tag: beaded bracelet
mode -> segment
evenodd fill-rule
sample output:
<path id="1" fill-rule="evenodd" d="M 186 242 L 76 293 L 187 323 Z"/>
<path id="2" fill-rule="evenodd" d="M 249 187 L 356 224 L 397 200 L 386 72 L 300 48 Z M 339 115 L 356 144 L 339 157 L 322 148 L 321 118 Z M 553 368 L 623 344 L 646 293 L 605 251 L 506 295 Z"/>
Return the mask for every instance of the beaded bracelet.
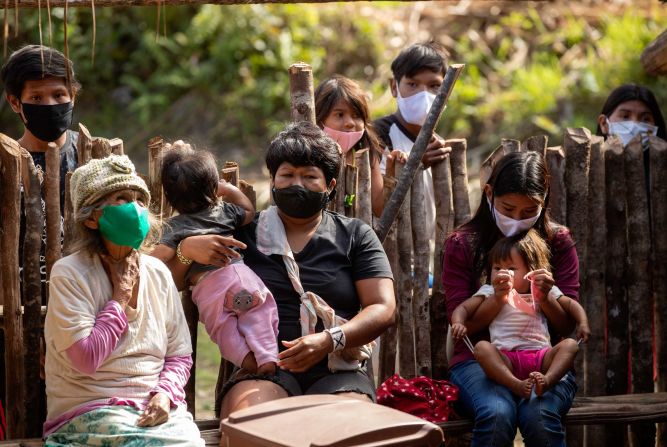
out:
<path id="1" fill-rule="evenodd" d="M 181 244 L 184 242 L 182 241 L 181 240 L 177 246 L 176 253 L 176 255 L 179 261 L 180 262 L 185 265 L 189 265 L 192 264 L 193 260 L 189 259 L 184 256 L 183 255 L 181 251 Z"/>

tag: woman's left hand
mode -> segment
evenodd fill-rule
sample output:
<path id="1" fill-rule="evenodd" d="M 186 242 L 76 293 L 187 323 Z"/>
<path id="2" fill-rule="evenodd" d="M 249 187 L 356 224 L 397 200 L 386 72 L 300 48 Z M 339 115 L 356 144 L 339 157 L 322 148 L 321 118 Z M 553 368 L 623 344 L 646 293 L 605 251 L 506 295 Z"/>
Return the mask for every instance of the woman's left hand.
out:
<path id="1" fill-rule="evenodd" d="M 550 272 L 544 269 L 539 269 L 530 272 L 526 275 L 526 279 L 532 280 L 533 285 L 542 294 L 539 298 L 547 297 L 549 292 L 555 283 L 553 277 Z"/>
<path id="2" fill-rule="evenodd" d="M 278 367 L 291 372 L 302 372 L 306 371 L 323 359 L 333 348 L 333 343 L 331 337 L 325 332 L 307 335 L 291 341 L 282 341 L 283 346 L 289 348 L 279 353 Z"/>
<path id="3" fill-rule="evenodd" d="M 137 421 L 137 426 L 142 427 L 151 427 L 166 423 L 169 417 L 170 405 L 170 400 L 164 393 L 157 392 L 150 400 L 146 408 Z"/>

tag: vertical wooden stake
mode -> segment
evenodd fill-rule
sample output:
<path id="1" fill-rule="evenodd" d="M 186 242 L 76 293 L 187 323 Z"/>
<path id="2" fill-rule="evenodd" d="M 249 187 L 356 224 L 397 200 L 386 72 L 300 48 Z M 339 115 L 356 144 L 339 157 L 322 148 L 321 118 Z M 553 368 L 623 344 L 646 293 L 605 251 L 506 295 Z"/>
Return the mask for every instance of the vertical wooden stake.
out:
<path id="1" fill-rule="evenodd" d="M 540 153 L 544 157 L 546 157 L 546 153 L 548 142 L 548 137 L 545 135 L 539 135 L 537 136 L 532 136 L 523 141 L 521 145 L 521 151 L 531 151 Z"/>
<path id="2" fill-rule="evenodd" d="M 298 62 L 289 67 L 290 91 L 292 120 L 296 122 L 301 121 L 308 121 L 315 124 L 315 108 L 314 99 L 313 76 L 311 66 L 302 62 Z"/>
<path id="3" fill-rule="evenodd" d="M 124 147 L 123 140 L 119 138 L 114 138 L 108 141 L 111 149 L 111 153 L 112 153 L 116 155 L 123 155 L 124 153 Z"/>
<path id="4" fill-rule="evenodd" d="M 433 179 L 436 215 L 434 265 L 432 295 L 430 300 L 431 340 L 431 348 L 432 370 L 433 377 L 437 379 L 447 378 L 448 366 L 446 355 L 446 334 L 448 322 L 446 313 L 444 292 L 441 279 L 444 242 L 448 233 L 453 229 L 454 216 L 451 179 L 450 164 L 446 162 L 434 164 L 431 168 Z"/>
<path id="5" fill-rule="evenodd" d="M 240 175 L 239 165 L 235 162 L 226 161 L 221 171 L 220 175 L 222 179 L 223 179 L 232 185 L 238 188 L 239 187 Z"/>
<path id="6" fill-rule="evenodd" d="M 348 164 L 345 170 L 345 197 L 344 212 L 347 217 L 356 217 L 355 213 L 356 203 L 358 200 L 358 167 L 354 165 Z M 351 200 L 351 205 L 347 202 Z"/>
<path id="7" fill-rule="evenodd" d="M 79 135 L 77 143 L 77 151 L 79 159 L 79 165 L 81 166 L 87 163 L 92 159 L 92 138 L 86 126 L 79 122 Z"/>
<path id="8" fill-rule="evenodd" d="M 510 153 L 516 152 L 520 152 L 521 150 L 521 144 L 519 140 L 502 138 L 504 139 L 501 139 L 501 146 L 503 147 L 505 154 Z"/>
<path id="9" fill-rule="evenodd" d="M 469 199 L 468 185 L 467 164 L 466 158 L 467 142 L 464 138 L 448 140 L 452 148 L 450 155 L 451 172 L 454 213 L 454 228 L 470 219 L 471 215 L 471 209 Z"/>
<path id="10" fill-rule="evenodd" d="M 148 184 L 151 195 L 151 208 L 155 214 L 163 219 L 171 215 L 171 209 L 164 197 L 160 175 L 162 162 L 161 162 L 164 151 L 164 140 L 160 137 L 154 137 L 148 141 L 148 169 L 149 173 Z"/>
<path id="11" fill-rule="evenodd" d="M 551 216 L 555 222 L 565 225 L 566 220 L 566 200 L 567 196 L 565 188 L 565 155 L 560 147 L 548 147 L 546 153 L 546 162 L 550 177 L 550 191 L 549 206 Z"/>
<path id="12" fill-rule="evenodd" d="M 380 356 L 378 376 L 380 384 L 396 372 L 397 338 L 397 325 L 393 325 L 382 334 L 380 346 Z M 397 249 L 397 227 L 396 222 L 394 222 L 383 244 L 384 249 L 390 264 L 392 272 L 394 276 L 394 290 L 395 296 L 398 296 L 398 290 L 397 286 L 399 267 L 399 255 Z M 394 177 L 384 176 L 383 196 L 385 199 L 389 197 L 396 185 L 396 180 Z"/>
<path id="13" fill-rule="evenodd" d="M 357 189 L 358 191 L 356 201 L 356 217 L 360 219 L 369 225 L 372 225 L 372 206 L 371 181 L 370 154 L 369 149 L 364 149 L 356 151 L 355 156 L 358 169 Z"/>
<path id="14" fill-rule="evenodd" d="M 563 145 L 565 156 L 565 181 L 567 198 L 566 203 L 567 208 L 566 213 L 567 225 L 571 231 L 577 247 L 582 273 L 586 273 L 585 262 L 581 262 L 586 259 L 587 227 L 587 219 L 588 175 L 590 160 L 591 132 L 584 128 L 568 128 L 564 134 Z M 585 302 L 581 303 L 585 306 Z"/>
<path id="15" fill-rule="evenodd" d="M 20 438 L 25 436 L 26 418 L 26 387 L 24 371 L 24 349 L 19 272 L 19 232 L 20 210 L 21 159 L 21 149 L 17 142 L 0 133 L 0 197 L 2 237 L 0 239 L 0 248 L 2 252 L 0 259 L 0 275 L 2 299 L 4 306 L 5 355 L 6 375 L 6 406 L 7 438 Z"/>
<path id="16" fill-rule="evenodd" d="M 46 259 L 47 278 L 50 278 L 50 273 L 54 263 L 61 257 L 61 221 L 60 198 L 60 149 L 55 143 L 49 143 L 45 158 L 46 158 L 46 168 L 45 191 L 47 236 Z"/>

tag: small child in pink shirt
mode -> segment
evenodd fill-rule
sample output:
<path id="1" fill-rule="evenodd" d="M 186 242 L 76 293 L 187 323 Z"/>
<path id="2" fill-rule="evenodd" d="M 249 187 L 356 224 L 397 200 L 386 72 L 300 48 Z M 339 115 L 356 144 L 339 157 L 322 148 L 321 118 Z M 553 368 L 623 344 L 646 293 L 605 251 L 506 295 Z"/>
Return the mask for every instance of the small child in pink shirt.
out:
<path id="1" fill-rule="evenodd" d="M 489 327 L 491 342 L 481 341 L 474 346 L 474 356 L 489 378 L 508 388 L 521 398 L 529 398 L 533 388 L 539 397 L 558 382 L 573 365 L 578 349 L 578 342 L 568 337 L 552 348 L 546 319 L 540 305 L 541 300 L 556 300 L 565 313 L 570 314 L 577 323 L 577 338 L 585 342 L 590 334 L 586 313 L 578 302 L 564 295 L 554 285 L 545 297 L 534 282 L 548 276 L 549 256 L 548 246 L 536 231 L 532 229 L 526 233 L 500 239 L 489 252 L 491 285 L 483 285 L 475 295 L 461 303 L 452 314 L 452 335 L 456 340 L 464 337 L 468 330 L 467 326 L 475 318 L 500 307 Z"/>
<path id="2" fill-rule="evenodd" d="M 177 257 L 182 264 L 192 264 L 186 275 L 186 281 L 191 287 L 193 301 L 198 307 L 200 318 L 212 340 L 218 345 L 223 357 L 250 372 L 261 374 L 275 374 L 278 351 L 277 341 L 278 325 L 278 315 L 274 298 L 258 276 L 241 261 L 234 262 L 222 268 L 194 263 L 180 254 L 180 244 L 185 238 L 196 235 L 215 234 L 231 237 L 235 229 L 252 221 L 255 211 L 250 201 L 239 189 L 219 178 L 214 156 L 209 152 L 192 150 L 187 144 L 178 142 L 163 155 L 161 175 L 162 183 L 167 202 L 179 213 L 166 223 L 160 245 L 152 254 L 166 262 Z"/>

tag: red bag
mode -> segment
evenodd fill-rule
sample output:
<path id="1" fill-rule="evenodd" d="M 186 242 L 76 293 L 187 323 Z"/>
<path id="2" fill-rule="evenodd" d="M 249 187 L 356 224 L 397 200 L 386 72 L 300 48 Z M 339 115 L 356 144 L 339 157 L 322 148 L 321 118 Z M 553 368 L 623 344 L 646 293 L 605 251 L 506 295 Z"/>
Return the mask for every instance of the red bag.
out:
<path id="1" fill-rule="evenodd" d="M 407 379 L 395 374 L 386 380 L 377 390 L 377 403 L 400 410 L 433 423 L 446 422 L 454 413 L 451 405 L 458 399 L 458 386 L 444 380 L 436 380 L 423 376 Z"/>

